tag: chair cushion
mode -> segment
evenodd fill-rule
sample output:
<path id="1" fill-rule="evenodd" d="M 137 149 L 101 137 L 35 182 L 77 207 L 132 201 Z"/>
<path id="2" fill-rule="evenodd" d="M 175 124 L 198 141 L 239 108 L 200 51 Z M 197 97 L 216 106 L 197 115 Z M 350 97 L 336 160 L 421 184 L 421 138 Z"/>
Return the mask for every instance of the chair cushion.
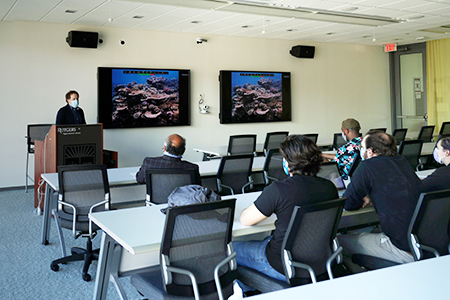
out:
<path id="1" fill-rule="evenodd" d="M 187 297 L 172 295 L 167 294 L 164 287 L 160 266 L 158 265 L 145 272 L 139 273 L 135 275 L 132 275 L 130 280 L 132 285 L 135 287 L 138 292 L 149 299 L 179 300 L 195 299 L 192 297 Z M 223 289 L 224 298 L 227 299 L 233 292 L 233 285 L 232 283 Z M 216 293 L 206 295 L 202 295 L 201 298 L 203 300 L 217 300 L 218 297 Z"/>
<path id="2" fill-rule="evenodd" d="M 257 289 L 264 293 L 274 291 L 285 289 L 291 287 L 286 281 L 281 281 L 273 278 L 255 270 L 251 268 L 242 266 L 238 266 L 237 271 L 238 271 L 238 275 L 237 279 L 246 284 Z"/>
<path id="3" fill-rule="evenodd" d="M 358 254 L 353 254 L 351 258 L 353 263 L 357 264 L 369 270 L 373 270 L 399 265 L 400 263 L 395 262 L 381 258 L 368 255 Z"/>

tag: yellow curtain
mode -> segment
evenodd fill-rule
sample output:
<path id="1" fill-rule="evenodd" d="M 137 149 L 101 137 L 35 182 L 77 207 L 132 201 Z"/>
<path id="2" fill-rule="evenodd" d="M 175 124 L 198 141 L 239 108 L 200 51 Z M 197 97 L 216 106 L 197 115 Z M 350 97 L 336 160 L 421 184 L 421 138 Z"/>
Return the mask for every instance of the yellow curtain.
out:
<path id="1" fill-rule="evenodd" d="M 432 125 L 436 125 L 435 133 L 438 133 L 443 122 L 450 121 L 450 39 L 445 39 L 443 40 L 430 41 L 426 43 L 427 71 L 427 100 L 428 124 Z"/>

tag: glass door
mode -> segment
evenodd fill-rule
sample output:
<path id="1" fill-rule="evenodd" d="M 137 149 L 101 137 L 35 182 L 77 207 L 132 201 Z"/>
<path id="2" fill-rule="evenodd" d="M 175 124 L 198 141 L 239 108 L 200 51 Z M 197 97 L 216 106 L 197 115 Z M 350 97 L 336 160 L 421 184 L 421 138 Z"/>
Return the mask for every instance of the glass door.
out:
<path id="1" fill-rule="evenodd" d="M 425 43 L 411 45 L 401 46 L 398 47 L 399 50 L 391 55 L 391 64 L 393 88 L 393 108 L 392 121 L 393 129 L 400 128 L 408 128 L 407 136 L 416 139 L 422 126 L 427 125 L 426 72 L 426 50 Z"/>

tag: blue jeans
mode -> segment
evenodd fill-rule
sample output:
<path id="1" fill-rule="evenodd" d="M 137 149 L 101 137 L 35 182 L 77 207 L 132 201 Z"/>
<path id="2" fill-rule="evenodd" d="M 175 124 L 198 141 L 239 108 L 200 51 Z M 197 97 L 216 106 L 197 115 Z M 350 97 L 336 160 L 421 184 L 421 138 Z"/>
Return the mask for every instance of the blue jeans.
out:
<path id="1" fill-rule="evenodd" d="M 265 253 L 266 247 L 272 236 L 267 236 L 264 240 L 260 241 L 243 241 L 233 242 L 233 246 L 236 253 L 237 254 L 236 259 L 238 265 L 245 266 L 256 270 L 277 280 L 286 281 L 286 276 L 282 274 L 277 271 L 270 265 L 268 261 Z M 242 286 L 240 282 L 238 282 L 243 291 L 249 290 L 248 287 Z"/>

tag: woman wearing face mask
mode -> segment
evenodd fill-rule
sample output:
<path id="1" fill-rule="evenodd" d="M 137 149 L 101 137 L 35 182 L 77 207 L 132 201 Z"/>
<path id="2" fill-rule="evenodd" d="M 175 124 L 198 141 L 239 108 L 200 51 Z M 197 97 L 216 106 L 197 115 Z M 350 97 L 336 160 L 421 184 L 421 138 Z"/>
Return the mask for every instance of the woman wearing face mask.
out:
<path id="1" fill-rule="evenodd" d="M 57 114 L 55 125 L 59 125 L 85 124 L 86 124 L 84 113 L 82 109 L 78 107 L 79 103 L 79 95 L 77 91 L 72 90 L 65 94 L 67 105 L 60 108 Z"/>
<path id="2" fill-rule="evenodd" d="M 441 138 L 433 152 L 434 159 L 439 163 L 444 165 L 447 167 L 442 167 L 435 170 L 432 174 L 427 177 L 422 181 L 425 187 L 426 191 L 435 191 L 439 190 L 450 189 L 450 135 L 445 137 Z"/>

